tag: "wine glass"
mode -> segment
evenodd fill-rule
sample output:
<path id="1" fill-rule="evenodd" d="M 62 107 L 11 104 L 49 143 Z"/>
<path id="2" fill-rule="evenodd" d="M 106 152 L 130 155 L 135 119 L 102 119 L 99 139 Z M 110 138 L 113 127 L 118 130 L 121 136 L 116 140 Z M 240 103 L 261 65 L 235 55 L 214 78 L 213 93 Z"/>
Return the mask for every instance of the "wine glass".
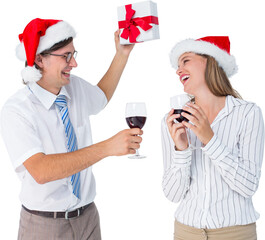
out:
<path id="1" fill-rule="evenodd" d="M 146 121 L 147 114 L 146 111 L 146 107 L 145 103 L 141 102 L 132 102 L 126 104 L 125 115 L 126 121 L 129 127 L 132 128 L 138 128 L 142 129 Z M 136 154 L 131 156 L 129 156 L 129 158 L 136 159 L 145 158 L 145 156 L 139 154 L 139 152 L 137 148 L 136 150 Z"/>
<path id="2" fill-rule="evenodd" d="M 192 114 L 187 111 L 183 110 L 183 108 L 187 103 L 191 101 L 191 96 L 190 96 L 187 94 L 180 94 L 170 98 L 170 105 L 174 110 L 174 114 L 180 114 L 183 112 L 184 112 L 191 115 Z M 198 149 L 201 147 L 196 147 L 191 144 L 191 137 L 189 133 L 188 132 L 187 128 L 185 128 L 186 131 L 189 148 L 192 150 Z M 181 114 L 180 117 L 175 119 L 174 120 L 175 123 L 184 121 L 189 122 L 189 120 L 183 116 Z"/>

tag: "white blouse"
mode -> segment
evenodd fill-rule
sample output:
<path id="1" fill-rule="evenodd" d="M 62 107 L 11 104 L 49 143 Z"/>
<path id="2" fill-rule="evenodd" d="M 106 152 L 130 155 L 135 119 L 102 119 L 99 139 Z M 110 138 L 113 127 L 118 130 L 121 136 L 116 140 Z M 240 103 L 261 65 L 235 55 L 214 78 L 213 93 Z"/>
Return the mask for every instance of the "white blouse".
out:
<path id="1" fill-rule="evenodd" d="M 169 133 L 166 123 L 166 115 L 162 121 L 162 142 L 164 166 L 163 189 L 165 195 L 170 201 L 177 202 L 181 201 L 175 215 L 176 220 L 186 225 L 198 228 L 205 228 L 212 229 L 237 225 L 243 225 L 255 222 L 259 218 L 259 214 L 255 210 L 252 201 L 252 197 L 258 187 L 261 171 L 264 147 L 264 124 L 262 114 L 260 109 L 256 104 L 235 98 L 231 96 L 227 96 L 225 106 L 219 113 L 211 126 L 214 132 L 214 136 L 206 146 L 202 146 L 202 144 L 195 134 L 190 130 L 192 144 L 202 148 L 194 150 L 175 151 L 174 147 L 174 143 Z"/>

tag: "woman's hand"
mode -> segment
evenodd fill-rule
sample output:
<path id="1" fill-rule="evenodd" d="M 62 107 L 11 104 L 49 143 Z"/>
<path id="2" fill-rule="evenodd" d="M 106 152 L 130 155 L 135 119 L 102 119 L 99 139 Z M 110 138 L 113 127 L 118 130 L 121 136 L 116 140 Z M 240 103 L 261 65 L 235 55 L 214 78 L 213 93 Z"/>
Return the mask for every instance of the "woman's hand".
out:
<path id="1" fill-rule="evenodd" d="M 211 127 L 208 119 L 206 115 L 201 108 L 197 105 L 193 103 L 189 103 L 182 109 L 189 112 L 193 115 L 182 112 L 181 115 L 189 120 L 192 124 L 188 122 L 183 121 L 183 125 L 188 128 L 192 130 L 204 145 L 206 145 L 211 139 L 214 135 L 214 133 Z"/>
<path id="2" fill-rule="evenodd" d="M 171 109 L 166 120 L 167 125 L 169 130 L 169 132 L 175 144 L 176 149 L 181 151 L 187 149 L 188 147 L 188 141 L 185 126 L 182 124 L 184 123 L 175 123 L 174 120 L 175 119 L 181 116 L 179 115 L 181 114 L 172 114 L 174 113 L 174 109 Z"/>

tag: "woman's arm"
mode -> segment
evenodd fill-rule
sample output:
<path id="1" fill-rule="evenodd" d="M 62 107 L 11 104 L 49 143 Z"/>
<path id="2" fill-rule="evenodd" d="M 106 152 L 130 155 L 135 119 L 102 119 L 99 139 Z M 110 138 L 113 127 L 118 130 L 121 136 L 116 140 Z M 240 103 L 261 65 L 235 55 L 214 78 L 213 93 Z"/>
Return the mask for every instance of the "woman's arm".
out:
<path id="1" fill-rule="evenodd" d="M 216 135 L 212 138 L 210 142 L 203 148 L 203 152 L 211 159 L 222 176 L 224 180 L 230 187 L 232 189 L 241 195 L 248 198 L 254 194 L 258 187 L 260 176 L 263 157 L 264 145 L 264 124 L 260 108 L 256 106 L 252 112 L 245 117 L 244 124 L 238 140 L 238 154 L 232 154 L 230 149 L 218 139 Z"/>
<path id="2" fill-rule="evenodd" d="M 190 186 L 190 179 L 191 157 L 192 153 L 190 149 L 187 149 L 183 151 L 175 151 L 175 145 L 173 141 L 169 132 L 168 127 L 166 123 L 166 116 L 162 121 L 161 127 L 162 141 L 163 158 L 164 168 L 163 180 L 162 184 L 164 193 L 169 200 L 173 202 L 178 202 L 183 199 Z"/>

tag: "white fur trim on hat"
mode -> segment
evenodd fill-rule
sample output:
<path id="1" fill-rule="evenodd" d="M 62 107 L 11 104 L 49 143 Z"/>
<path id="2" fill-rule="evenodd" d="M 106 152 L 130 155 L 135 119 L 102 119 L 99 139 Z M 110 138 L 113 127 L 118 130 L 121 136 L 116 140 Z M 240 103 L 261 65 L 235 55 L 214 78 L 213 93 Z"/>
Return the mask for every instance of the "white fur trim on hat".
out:
<path id="1" fill-rule="evenodd" d="M 205 54 L 214 57 L 215 59 L 218 63 L 220 67 L 222 67 L 228 77 L 229 77 L 236 73 L 238 69 L 234 56 L 231 55 L 226 52 L 215 45 L 205 41 L 199 40 L 188 39 L 180 42 L 175 45 L 172 49 L 170 53 L 170 61 L 173 68 L 178 69 L 178 63 L 179 57 L 183 54 L 187 52 L 193 52 L 199 54 Z"/>
<path id="2" fill-rule="evenodd" d="M 25 83 L 32 82 L 36 82 L 40 80 L 42 76 L 41 72 L 33 66 L 33 67 L 28 66 L 26 67 L 21 71 L 22 79 L 23 79 Z"/>
<path id="3" fill-rule="evenodd" d="M 68 38 L 73 37 L 73 39 L 76 35 L 76 33 L 74 29 L 71 25 L 64 21 L 59 21 L 59 22 L 47 28 L 46 32 L 44 36 L 40 37 L 39 45 L 36 54 L 38 54 L 50 48 L 55 44 Z M 24 61 L 28 60 L 26 58 L 26 54 L 23 41 L 16 48 L 16 55 L 20 60 Z"/>
<path id="4" fill-rule="evenodd" d="M 16 48 L 16 55 L 18 59 L 22 61 L 26 61 L 26 54 L 23 42 L 19 44 L 18 44 Z"/>
<path id="5" fill-rule="evenodd" d="M 74 38 L 76 35 L 76 33 L 72 26 L 68 24 L 68 23 L 64 21 L 61 21 L 49 27 L 46 31 L 45 35 L 40 38 L 39 47 L 38 45 L 37 54 L 38 54 L 44 51 L 45 50 L 50 48 L 55 44 L 59 42 L 69 38 L 72 37 Z"/>

